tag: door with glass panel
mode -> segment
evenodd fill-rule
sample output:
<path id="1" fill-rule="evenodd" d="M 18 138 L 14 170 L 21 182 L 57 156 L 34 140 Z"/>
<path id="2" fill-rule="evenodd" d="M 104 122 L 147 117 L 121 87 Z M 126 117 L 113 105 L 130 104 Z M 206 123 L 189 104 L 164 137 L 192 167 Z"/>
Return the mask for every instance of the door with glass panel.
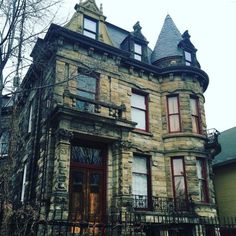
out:
<path id="1" fill-rule="evenodd" d="M 95 222 L 99 222 L 103 219 L 105 210 L 105 196 L 106 198 L 105 189 L 105 168 L 106 164 L 103 149 L 95 147 L 91 147 L 79 145 L 73 145 L 71 152 L 70 182 L 70 216 L 71 220 L 80 222 L 81 221 Z"/>

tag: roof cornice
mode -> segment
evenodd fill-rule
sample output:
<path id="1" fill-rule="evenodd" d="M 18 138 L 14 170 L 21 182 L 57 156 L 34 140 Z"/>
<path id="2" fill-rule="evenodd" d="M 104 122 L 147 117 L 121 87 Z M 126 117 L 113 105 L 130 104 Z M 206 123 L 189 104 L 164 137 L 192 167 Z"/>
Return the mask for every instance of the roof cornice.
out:
<path id="1" fill-rule="evenodd" d="M 171 73 L 178 74 L 184 73 L 188 74 L 195 75 L 203 87 L 204 92 L 207 88 L 209 83 L 209 78 L 207 74 L 202 70 L 198 68 L 189 66 L 171 66 L 163 68 L 160 68 L 154 65 L 143 62 L 138 61 L 130 57 L 130 53 L 121 49 L 117 48 L 96 40 L 92 39 L 81 34 L 70 30 L 60 26 L 52 24 L 49 29 L 45 37 L 45 41 L 52 41 L 56 38 L 61 37 L 70 41 L 76 42 L 79 44 L 89 48 L 91 47 L 98 51 L 105 52 L 120 58 L 122 63 L 128 66 L 132 66 L 137 69 L 145 71 L 145 72 L 154 74 L 158 76 L 162 76 L 167 75 Z"/>

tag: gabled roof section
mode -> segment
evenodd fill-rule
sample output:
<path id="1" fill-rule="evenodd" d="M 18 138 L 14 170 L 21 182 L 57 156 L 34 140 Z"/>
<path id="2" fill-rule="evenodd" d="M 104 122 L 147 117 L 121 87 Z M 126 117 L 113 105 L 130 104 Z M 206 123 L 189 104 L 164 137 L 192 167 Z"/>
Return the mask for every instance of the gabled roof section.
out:
<path id="1" fill-rule="evenodd" d="M 87 0 L 83 2 L 82 0 L 80 2 L 80 3 L 75 5 L 75 10 L 77 11 L 82 8 L 86 9 L 86 10 L 99 15 L 103 15 L 102 9 L 102 5 L 100 6 L 100 10 L 97 6 L 95 0 Z"/>
<path id="2" fill-rule="evenodd" d="M 233 127 L 233 128 L 223 131 L 219 137 L 219 142 L 221 145 L 221 153 L 217 155 L 213 161 L 213 166 L 215 167 L 224 165 L 229 164 L 233 162 L 236 162 L 236 147 L 235 143 L 236 139 L 236 127 Z"/>
<path id="3" fill-rule="evenodd" d="M 180 32 L 179 31 L 172 19 L 168 14 L 165 19 L 164 23 L 157 41 L 154 49 L 151 56 L 151 62 L 153 63 L 156 61 L 166 57 L 175 56 L 183 56 L 183 52 L 182 51 L 178 46 L 179 42 L 183 39 Z"/>

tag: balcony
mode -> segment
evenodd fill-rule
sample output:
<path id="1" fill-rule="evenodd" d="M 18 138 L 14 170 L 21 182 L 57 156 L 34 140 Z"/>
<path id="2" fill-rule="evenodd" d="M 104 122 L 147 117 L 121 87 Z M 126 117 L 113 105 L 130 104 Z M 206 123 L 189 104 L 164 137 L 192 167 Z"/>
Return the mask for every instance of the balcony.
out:
<path id="1" fill-rule="evenodd" d="M 218 137 L 220 134 L 220 132 L 213 128 L 212 129 L 208 129 L 207 132 L 206 137 L 207 135 L 207 140 L 205 146 L 206 149 L 210 151 L 209 152 L 214 159 L 214 155 L 215 156 L 221 152 L 221 146 L 219 142 L 218 141 Z"/>
<path id="2" fill-rule="evenodd" d="M 159 197 L 155 197 L 153 196 L 150 200 L 147 196 L 139 195 L 134 195 L 133 198 L 133 206 L 135 210 L 149 210 L 160 213 L 165 214 L 171 215 L 175 214 L 180 215 L 188 213 L 194 213 L 194 204 L 191 199 L 171 198 Z"/>
<path id="3" fill-rule="evenodd" d="M 75 108 L 83 112 L 93 113 L 97 114 L 101 114 L 102 116 L 115 118 L 116 119 L 124 119 L 124 113 L 126 110 L 125 105 L 123 104 L 119 106 L 112 103 L 108 103 L 91 99 L 73 94 L 68 91 L 64 91 L 64 104 L 71 107 Z"/>

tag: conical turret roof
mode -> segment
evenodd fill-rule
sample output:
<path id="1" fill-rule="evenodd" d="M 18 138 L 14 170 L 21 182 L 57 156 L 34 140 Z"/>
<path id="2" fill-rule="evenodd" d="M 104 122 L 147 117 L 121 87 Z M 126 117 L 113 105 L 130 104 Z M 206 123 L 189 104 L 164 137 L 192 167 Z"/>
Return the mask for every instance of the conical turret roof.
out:
<path id="1" fill-rule="evenodd" d="M 165 19 L 164 23 L 157 41 L 154 49 L 151 56 L 151 62 L 153 63 L 163 58 L 173 56 L 182 56 L 183 54 L 182 50 L 178 47 L 179 42 L 183 39 L 180 32 L 179 31 L 172 19 L 168 14 Z"/>

